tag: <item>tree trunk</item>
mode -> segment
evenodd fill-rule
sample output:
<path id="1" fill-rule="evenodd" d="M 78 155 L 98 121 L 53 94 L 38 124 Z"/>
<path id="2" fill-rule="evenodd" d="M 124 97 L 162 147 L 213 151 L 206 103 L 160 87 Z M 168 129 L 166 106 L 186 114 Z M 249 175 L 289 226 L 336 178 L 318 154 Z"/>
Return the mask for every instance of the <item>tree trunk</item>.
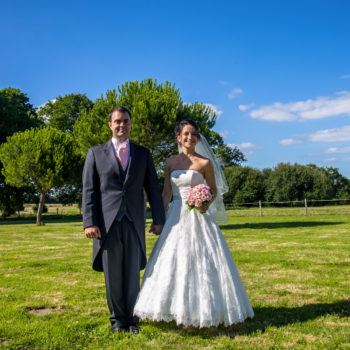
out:
<path id="1" fill-rule="evenodd" d="M 40 195 L 38 209 L 36 217 L 36 223 L 37 225 L 41 225 L 43 224 L 42 219 L 42 214 L 45 202 L 45 198 L 47 191 L 42 191 Z"/>

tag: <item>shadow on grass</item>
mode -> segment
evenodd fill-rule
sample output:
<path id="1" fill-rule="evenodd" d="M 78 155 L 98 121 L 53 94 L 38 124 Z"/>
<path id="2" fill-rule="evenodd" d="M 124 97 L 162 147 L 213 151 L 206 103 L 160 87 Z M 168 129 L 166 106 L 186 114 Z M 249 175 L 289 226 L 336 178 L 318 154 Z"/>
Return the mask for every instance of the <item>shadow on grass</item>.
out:
<path id="1" fill-rule="evenodd" d="M 254 307 L 255 317 L 247 320 L 243 323 L 227 327 L 221 326 L 217 327 L 203 328 L 198 329 L 193 327 L 186 328 L 179 326 L 174 322 L 160 322 L 155 325 L 162 331 L 177 331 L 183 336 L 196 336 L 204 339 L 219 336 L 228 336 L 233 338 L 238 335 L 247 335 L 258 332 L 263 333 L 269 327 L 282 327 L 296 323 L 300 323 L 315 319 L 322 316 L 333 315 L 340 317 L 350 317 L 350 300 L 343 300 L 333 303 L 309 304 L 303 306 L 290 308 L 286 307 Z"/>
<path id="2" fill-rule="evenodd" d="M 76 215 L 54 215 L 56 214 L 50 215 L 51 214 L 47 215 L 44 215 L 42 221 L 43 219 L 44 224 L 47 223 L 61 223 L 80 222 L 82 221 L 82 217 L 80 214 Z M 18 217 L 3 219 L 0 220 L 0 225 L 5 225 L 26 224 L 35 224 L 36 220 L 37 219 L 33 216 L 29 216 L 31 217 Z"/>
<path id="3" fill-rule="evenodd" d="M 288 222 L 270 222 L 254 223 L 232 224 L 220 225 L 221 229 L 271 229 L 290 228 L 309 227 L 324 226 L 344 224 L 342 222 L 314 221 L 292 221 Z"/>

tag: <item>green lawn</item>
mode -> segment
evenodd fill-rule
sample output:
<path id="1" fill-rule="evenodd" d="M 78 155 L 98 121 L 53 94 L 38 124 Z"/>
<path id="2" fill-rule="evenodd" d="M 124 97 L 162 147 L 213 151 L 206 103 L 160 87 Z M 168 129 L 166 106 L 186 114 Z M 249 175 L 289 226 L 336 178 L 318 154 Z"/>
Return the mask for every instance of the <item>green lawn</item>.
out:
<path id="1" fill-rule="evenodd" d="M 336 215 L 305 216 L 301 214 L 290 216 L 239 217 L 236 212 L 231 212 L 228 224 L 222 227 L 226 239 L 239 269 L 256 314 L 255 318 L 243 324 L 228 328 L 194 329 L 185 329 L 174 324 L 141 322 L 141 334 L 135 335 L 110 333 L 102 274 L 92 271 L 90 267 L 91 251 L 91 242 L 82 236 L 81 223 L 78 216 L 47 216 L 45 226 L 38 227 L 33 224 L 33 219 L 0 221 L 0 348 L 11 349 L 219 349 L 350 349 L 350 282 L 350 216 L 339 207 Z M 148 253 L 157 238 L 147 234 Z"/>

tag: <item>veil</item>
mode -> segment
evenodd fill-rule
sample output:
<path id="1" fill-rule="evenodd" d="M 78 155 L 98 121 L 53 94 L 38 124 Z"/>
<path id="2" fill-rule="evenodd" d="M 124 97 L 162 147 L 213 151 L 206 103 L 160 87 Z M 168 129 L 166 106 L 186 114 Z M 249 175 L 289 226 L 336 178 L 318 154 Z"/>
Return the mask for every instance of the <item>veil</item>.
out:
<path id="1" fill-rule="evenodd" d="M 228 185 L 220 163 L 211 148 L 205 137 L 200 133 L 200 137 L 195 147 L 195 152 L 206 158 L 210 160 L 214 170 L 216 186 L 217 188 L 217 194 L 214 200 L 210 206 L 209 211 L 213 216 L 218 224 L 225 224 L 227 221 L 227 216 L 223 200 L 223 194 L 228 192 Z M 181 147 L 179 144 L 179 154 L 181 151 Z"/>

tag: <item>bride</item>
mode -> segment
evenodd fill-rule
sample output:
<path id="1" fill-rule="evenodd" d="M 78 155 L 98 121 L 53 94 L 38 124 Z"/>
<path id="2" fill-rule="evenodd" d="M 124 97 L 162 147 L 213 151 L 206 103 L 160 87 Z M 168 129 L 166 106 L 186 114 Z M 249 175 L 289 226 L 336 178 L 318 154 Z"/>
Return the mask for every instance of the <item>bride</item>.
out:
<path id="1" fill-rule="evenodd" d="M 154 247 L 145 270 L 142 286 L 133 313 L 143 319 L 170 321 L 175 320 L 178 325 L 202 327 L 216 326 L 220 324 L 230 325 L 244 321 L 248 317 L 255 316 L 228 247 L 220 230 L 215 221 L 214 214 L 209 206 L 214 207 L 213 199 L 208 205 L 202 206 L 200 211 L 196 210 L 189 210 L 185 202 L 189 188 L 205 183 L 209 186 L 214 198 L 218 191 L 218 178 L 223 176 L 214 159 L 213 161 L 196 152 L 205 141 L 199 131 L 197 123 L 191 120 L 184 120 L 179 123 L 175 130 L 176 138 L 181 148 L 181 153 L 167 160 L 166 164 L 163 197 L 164 207 L 168 208 L 167 219 L 162 232 Z M 219 193 L 216 202 L 223 203 Z M 207 156 L 212 152 L 207 150 Z"/>

